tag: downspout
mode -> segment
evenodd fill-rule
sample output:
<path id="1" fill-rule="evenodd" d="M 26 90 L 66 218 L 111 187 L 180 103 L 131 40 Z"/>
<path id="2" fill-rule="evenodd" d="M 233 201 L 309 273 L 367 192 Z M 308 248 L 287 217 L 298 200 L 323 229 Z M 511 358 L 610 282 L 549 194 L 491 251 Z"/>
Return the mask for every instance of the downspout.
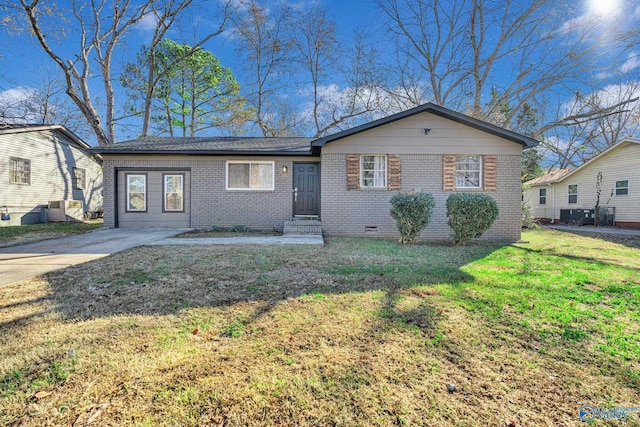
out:
<path id="1" fill-rule="evenodd" d="M 551 199 L 552 203 L 551 204 L 552 210 L 551 215 L 551 219 L 550 223 L 553 224 L 554 224 L 555 220 L 555 188 L 552 184 L 548 183 L 547 186 L 551 188 L 551 192 L 552 194 Z"/>

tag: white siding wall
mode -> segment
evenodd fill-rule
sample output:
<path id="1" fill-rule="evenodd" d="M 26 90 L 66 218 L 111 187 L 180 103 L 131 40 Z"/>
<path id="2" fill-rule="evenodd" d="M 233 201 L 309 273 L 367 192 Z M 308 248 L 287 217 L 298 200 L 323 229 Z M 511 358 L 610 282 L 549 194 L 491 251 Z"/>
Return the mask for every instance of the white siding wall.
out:
<path id="1" fill-rule="evenodd" d="M 600 200 L 600 207 L 611 206 L 616 208 L 616 221 L 624 223 L 640 223 L 640 144 L 634 143 L 622 143 L 621 147 L 613 150 L 601 158 L 590 163 L 582 169 L 566 178 L 560 182 L 553 184 L 553 191 L 549 186 L 547 192 L 547 207 L 538 205 L 538 187 L 532 187 L 525 192 L 525 200 L 533 207 L 536 217 L 560 219 L 560 209 L 591 209 L 595 207 L 597 198 L 596 185 L 598 173 L 602 171 L 602 182 Z M 615 195 L 615 182 L 621 180 L 629 180 L 629 195 Z M 568 186 L 574 184 L 578 185 L 578 192 L 577 203 L 573 204 L 568 203 Z M 555 203 L 553 216 L 551 213 L 552 199 L 555 192 Z"/>
<path id="2" fill-rule="evenodd" d="M 75 144 L 67 140 L 64 135 L 56 131 L 33 131 L 0 135 L 0 206 L 8 206 L 12 215 L 11 225 L 20 225 L 20 216 L 31 213 L 29 216 L 34 217 L 40 213 L 42 207 L 54 200 L 83 200 L 85 210 L 95 210 L 102 207 L 102 169 L 101 164 Z M 11 156 L 30 160 L 31 172 L 30 185 L 20 185 L 10 184 L 10 173 L 9 164 Z M 86 187 L 84 191 L 73 188 L 72 174 L 74 167 L 86 169 Z"/>
<path id="3" fill-rule="evenodd" d="M 560 215 L 560 209 L 591 209 L 595 207 L 597 197 L 596 190 L 597 174 L 602 171 L 602 182 L 600 200 L 600 206 L 614 206 L 616 210 L 616 221 L 623 222 L 640 222 L 640 144 L 629 143 L 611 152 L 559 183 L 555 184 L 556 199 L 555 214 L 558 219 Z M 629 195 L 615 196 L 615 181 L 629 179 Z M 578 184 L 578 199 L 576 204 L 568 204 L 568 186 L 572 184 Z"/>

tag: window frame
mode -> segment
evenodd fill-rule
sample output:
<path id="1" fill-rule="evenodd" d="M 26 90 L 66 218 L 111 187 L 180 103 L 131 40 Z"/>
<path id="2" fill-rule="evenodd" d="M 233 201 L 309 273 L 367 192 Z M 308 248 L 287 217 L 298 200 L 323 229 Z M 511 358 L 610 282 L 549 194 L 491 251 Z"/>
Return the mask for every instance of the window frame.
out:
<path id="1" fill-rule="evenodd" d="M 568 204 L 577 204 L 578 202 L 578 184 L 569 184 L 567 188 L 567 192 L 568 198 L 567 200 Z M 571 191 L 571 187 L 575 187 L 575 191 L 573 194 Z M 572 201 L 572 197 L 576 198 L 574 199 L 576 200 Z"/>
<path id="2" fill-rule="evenodd" d="M 146 213 L 148 210 L 148 205 L 147 201 L 148 197 L 148 173 L 125 173 L 126 191 L 125 212 L 130 213 Z M 130 205 L 131 197 L 130 178 L 140 176 L 144 178 L 144 190 L 143 195 L 144 209 L 131 209 L 131 203 Z M 133 194 L 139 194 L 138 192 Z"/>
<path id="3" fill-rule="evenodd" d="M 10 165 L 9 166 L 9 175 L 10 173 L 9 181 L 10 185 L 22 185 L 31 186 L 31 161 L 32 160 L 18 157 L 12 157 L 9 158 Z M 16 168 L 20 162 L 23 168 Z"/>
<path id="4" fill-rule="evenodd" d="M 540 188 L 539 191 L 539 205 L 546 205 L 547 193 L 547 189 L 545 188 Z M 543 193 L 544 190 L 544 195 Z"/>
<path id="5" fill-rule="evenodd" d="M 455 173 L 454 177 L 455 183 L 455 188 L 462 190 L 483 190 L 483 178 L 484 180 L 483 172 L 484 160 L 482 155 L 474 154 L 476 155 L 456 155 L 455 164 Z M 466 185 L 458 185 L 458 174 L 461 173 L 470 173 L 468 172 L 478 173 L 478 186 Z M 478 170 L 460 170 L 458 166 L 462 159 L 468 159 L 471 158 L 478 158 Z M 469 182 L 468 176 L 465 182 Z"/>
<path id="6" fill-rule="evenodd" d="M 388 189 L 388 156 L 385 154 L 361 154 L 359 160 L 359 179 L 360 189 L 375 190 L 384 189 Z M 365 157 L 373 157 L 374 169 L 364 169 Z M 375 169 L 376 162 L 375 158 L 384 158 L 384 171 Z M 375 176 L 377 172 L 383 172 L 384 174 L 382 181 L 382 185 L 376 185 L 376 181 L 380 179 Z M 365 178 L 365 172 L 373 172 L 374 175 L 373 178 Z M 365 185 L 366 180 L 373 180 L 373 185 Z"/>
<path id="7" fill-rule="evenodd" d="M 228 191 L 275 191 L 275 161 L 271 161 L 235 160 L 226 161 L 225 170 L 225 189 Z M 229 167 L 233 164 L 249 164 L 249 188 L 243 188 L 229 187 Z M 269 188 L 261 187 L 263 188 L 251 188 L 251 169 L 254 164 L 264 165 L 266 164 L 271 166 L 271 180 Z"/>
<path id="8" fill-rule="evenodd" d="M 185 173 L 162 173 L 163 185 L 163 213 L 181 213 L 185 212 L 185 202 L 184 198 L 185 190 Z M 167 177 L 180 177 L 180 193 L 181 197 L 180 199 L 181 205 L 181 209 L 169 209 L 167 206 Z M 174 192 L 173 194 L 178 194 Z"/>
<path id="9" fill-rule="evenodd" d="M 629 187 L 630 189 L 629 183 L 630 179 L 624 179 L 620 180 L 616 180 L 615 183 L 614 188 L 614 192 L 615 196 L 628 196 L 629 194 Z M 618 187 L 618 182 L 626 182 L 626 186 L 624 187 Z M 624 190 L 627 192 L 623 193 L 618 193 L 618 190 Z"/>
<path id="10" fill-rule="evenodd" d="M 72 169 L 73 179 L 73 188 L 77 190 L 82 190 L 82 191 L 86 190 L 86 169 L 77 167 L 73 167 Z M 78 179 L 78 175 L 77 177 L 76 172 L 81 172 L 82 174 L 82 180 L 81 185 L 78 185 L 79 180 Z"/>

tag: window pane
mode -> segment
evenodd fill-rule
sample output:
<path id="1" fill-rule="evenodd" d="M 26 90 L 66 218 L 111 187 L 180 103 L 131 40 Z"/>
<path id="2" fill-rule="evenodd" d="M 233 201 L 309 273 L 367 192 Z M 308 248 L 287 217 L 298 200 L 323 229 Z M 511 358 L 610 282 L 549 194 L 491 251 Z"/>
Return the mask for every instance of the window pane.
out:
<path id="1" fill-rule="evenodd" d="M 250 164 L 230 163 L 228 166 L 228 188 L 234 188 L 245 189 L 249 188 L 249 176 Z"/>
<path id="2" fill-rule="evenodd" d="M 481 156 L 462 156 L 457 158 L 456 163 L 456 187 L 461 188 L 481 188 Z"/>
<path id="3" fill-rule="evenodd" d="M 568 193 L 571 194 L 577 194 L 577 185 L 569 185 L 568 188 Z"/>
<path id="4" fill-rule="evenodd" d="M 127 185 L 128 203 L 127 210 L 132 211 L 142 211 L 146 210 L 146 175 L 127 175 Z"/>
<path id="5" fill-rule="evenodd" d="M 183 175 L 165 175 L 165 210 L 178 211 L 183 211 Z"/>
<path id="6" fill-rule="evenodd" d="M 366 156 L 361 156 L 361 169 L 360 174 L 362 187 L 382 188 L 386 188 L 387 185 L 386 180 L 387 175 L 386 166 L 386 155 L 368 155 Z"/>
<path id="7" fill-rule="evenodd" d="M 270 189 L 274 186 L 272 184 L 273 172 L 273 165 L 269 164 L 251 164 L 251 189 Z"/>
<path id="8" fill-rule="evenodd" d="M 26 185 L 30 185 L 30 160 L 26 159 L 16 158 L 10 158 L 10 184 Z"/>

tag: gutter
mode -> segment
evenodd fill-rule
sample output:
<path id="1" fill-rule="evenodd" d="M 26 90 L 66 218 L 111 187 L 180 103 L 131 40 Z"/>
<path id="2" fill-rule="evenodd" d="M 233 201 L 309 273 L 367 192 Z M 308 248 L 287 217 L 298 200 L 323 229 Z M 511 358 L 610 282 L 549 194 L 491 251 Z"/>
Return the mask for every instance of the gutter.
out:
<path id="1" fill-rule="evenodd" d="M 550 223 L 553 224 L 554 224 L 555 220 L 555 187 L 550 183 L 548 183 L 547 186 L 551 188 L 552 197 L 551 200 L 552 201 L 551 205 L 552 210 L 551 215 L 551 219 Z"/>

